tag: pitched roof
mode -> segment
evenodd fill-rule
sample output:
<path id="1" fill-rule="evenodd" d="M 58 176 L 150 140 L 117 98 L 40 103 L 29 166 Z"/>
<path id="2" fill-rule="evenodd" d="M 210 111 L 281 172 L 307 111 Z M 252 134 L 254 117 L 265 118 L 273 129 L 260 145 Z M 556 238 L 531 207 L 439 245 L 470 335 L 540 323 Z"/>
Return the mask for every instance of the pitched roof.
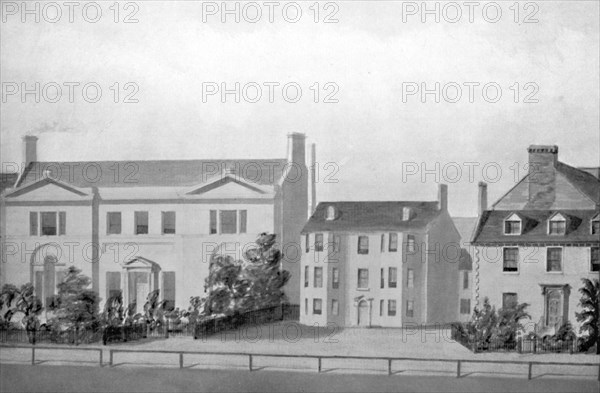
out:
<path id="1" fill-rule="evenodd" d="M 477 223 L 477 217 L 453 217 L 452 219 L 461 237 L 461 244 L 469 243 L 473 234 L 475 227 Z"/>
<path id="2" fill-rule="evenodd" d="M 49 171 L 52 178 L 80 187 L 165 187 L 192 186 L 202 184 L 210 180 L 214 181 L 214 176 L 223 173 L 229 168 L 233 168 L 235 175 L 248 182 L 263 185 L 274 185 L 281 179 L 287 159 L 273 159 L 253 160 L 249 159 L 237 160 L 163 160 L 141 161 L 99 161 L 77 162 L 33 162 L 26 168 L 18 185 L 19 187 L 39 180 L 44 177 L 44 172 Z"/>
<path id="3" fill-rule="evenodd" d="M 484 212 L 480 218 L 474 237 L 473 244 L 520 244 L 543 243 L 557 244 L 578 243 L 600 243 L 600 234 L 591 235 L 590 225 L 591 219 L 599 212 L 594 210 L 561 210 L 560 213 L 569 218 L 569 224 L 565 235 L 548 235 L 547 230 L 547 220 L 557 212 L 553 210 L 520 210 L 519 214 L 525 219 L 521 235 L 504 235 L 504 220 L 512 212 L 503 210 L 492 210 Z"/>
<path id="4" fill-rule="evenodd" d="M 365 201 L 355 202 L 349 201 L 347 202 L 321 202 L 304 227 L 302 233 L 321 231 L 359 232 L 380 231 L 401 231 L 407 229 L 421 229 L 425 227 L 433 220 L 439 216 L 438 202 L 398 201 Z M 335 210 L 335 219 L 326 221 L 326 211 L 329 206 L 333 206 Z M 402 220 L 404 206 L 412 209 L 412 218 L 407 221 Z"/>
<path id="5" fill-rule="evenodd" d="M 557 162 L 556 170 L 561 173 L 577 188 L 591 199 L 597 203 L 600 203 L 600 179 L 599 179 L 587 171 L 570 166 L 561 162 Z"/>

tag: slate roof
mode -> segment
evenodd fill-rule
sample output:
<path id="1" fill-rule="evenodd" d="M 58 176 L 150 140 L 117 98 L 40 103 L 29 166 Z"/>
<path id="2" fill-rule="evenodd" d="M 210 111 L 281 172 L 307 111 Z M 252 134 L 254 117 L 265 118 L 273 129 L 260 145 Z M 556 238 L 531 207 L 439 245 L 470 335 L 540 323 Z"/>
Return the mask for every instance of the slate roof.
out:
<path id="1" fill-rule="evenodd" d="M 437 202 L 397 201 L 363 201 L 355 202 L 350 201 L 346 202 L 320 202 L 315 211 L 303 228 L 302 233 L 306 233 L 323 231 L 354 232 L 385 231 L 400 231 L 408 229 L 422 229 L 440 215 Z M 413 218 L 407 221 L 402 220 L 404 206 L 412 208 Z M 336 213 L 335 220 L 326 220 L 326 211 L 329 206 L 334 206 Z"/>
<path id="2" fill-rule="evenodd" d="M 548 235 L 547 230 L 547 222 L 557 211 L 553 210 L 519 210 L 518 213 L 523 219 L 521 235 L 504 235 L 504 220 L 514 212 L 503 210 L 492 210 L 484 212 L 480 218 L 473 242 L 478 245 L 487 244 L 525 244 L 540 243 L 559 244 L 582 243 L 600 243 L 600 234 L 591 235 L 590 227 L 591 219 L 598 215 L 598 210 L 561 210 L 557 212 L 569 217 L 569 224 L 565 235 Z"/>
<path id="3" fill-rule="evenodd" d="M 53 178 L 77 187 L 186 187 L 205 183 L 215 176 L 215 172 L 222 173 L 228 168 L 233 168 L 236 176 L 248 182 L 264 185 L 274 185 L 281 179 L 287 159 L 271 159 L 253 160 L 249 159 L 235 160 L 227 160 L 163 160 L 141 161 L 95 161 L 73 162 L 34 162 L 27 167 L 18 185 L 19 187 L 38 181 L 44 177 L 44 173 L 47 169 Z"/>
<path id="4" fill-rule="evenodd" d="M 556 169 L 559 173 L 563 174 L 572 184 L 591 199 L 597 203 L 600 203 L 600 179 L 599 179 L 587 171 L 570 166 L 561 162 L 557 162 Z"/>
<path id="5" fill-rule="evenodd" d="M 14 186 L 16 181 L 18 177 L 18 173 L 0 173 L 0 195 L 6 189 Z"/>

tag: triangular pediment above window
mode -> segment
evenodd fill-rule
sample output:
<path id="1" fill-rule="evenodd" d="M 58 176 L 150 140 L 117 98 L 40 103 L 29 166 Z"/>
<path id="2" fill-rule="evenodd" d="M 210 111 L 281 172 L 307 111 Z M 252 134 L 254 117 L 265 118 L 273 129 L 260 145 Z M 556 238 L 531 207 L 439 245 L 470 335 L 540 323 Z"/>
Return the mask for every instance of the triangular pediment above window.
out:
<path id="1" fill-rule="evenodd" d="M 505 217 L 505 221 L 522 221 L 522 217 L 516 213 L 511 213 L 506 219 Z"/>
<path id="2" fill-rule="evenodd" d="M 229 196 L 236 197 L 250 197 L 258 195 L 266 194 L 266 191 L 261 187 L 237 178 L 233 176 L 226 176 L 204 185 L 198 186 L 187 192 L 187 195 L 198 195 L 214 197 L 225 197 Z"/>
<path id="3" fill-rule="evenodd" d="M 548 219 L 551 221 L 566 221 L 567 217 L 561 213 L 560 212 L 556 212 Z"/>
<path id="4" fill-rule="evenodd" d="M 132 259 L 128 261 L 123 263 L 122 266 L 125 269 L 148 269 L 152 271 L 160 271 L 160 265 L 153 261 L 143 257 L 139 256 Z"/>
<path id="5" fill-rule="evenodd" d="M 16 189 L 6 194 L 7 200 L 12 200 L 19 201 L 23 200 L 32 201 L 46 201 L 69 200 L 79 200 L 89 198 L 91 196 L 88 190 L 82 189 L 52 178 L 45 178 L 38 181 Z"/>

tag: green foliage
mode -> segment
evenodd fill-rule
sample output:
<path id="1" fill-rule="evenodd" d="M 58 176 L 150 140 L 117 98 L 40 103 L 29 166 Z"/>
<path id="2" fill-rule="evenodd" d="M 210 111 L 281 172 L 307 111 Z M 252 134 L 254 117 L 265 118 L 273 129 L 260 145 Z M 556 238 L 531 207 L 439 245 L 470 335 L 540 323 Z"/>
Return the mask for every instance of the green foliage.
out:
<path id="1" fill-rule="evenodd" d="M 517 333 L 520 332 L 524 332 L 524 328 L 520 321 L 531 318 L 529 314 L 524 310 L 528 307 L 527 303 L 518 304 L 514 303 L 498 310 L 498 316 L 497 325 L 494 329 L 493 339 L 499 340 L 505 344 L 509 344 L 516 343 Z"/>
<path id="2" fill-rule="evenodd" d="M 585 351 L 596 345 L 596 353 L 600 355 L 599 333 L 600 335 L 600 285 L 598 279 L 591 280 L 582 278 L 583 286 L 578 290 L 581 294 L 580 305 L 583 311 L 575 314 L 577 321 L 581 323 L 580 333 L 584 333 L 581 349 Z"/>
<path id="3" fill-rule="evenodd" d="M 205 315 L 221 314 L 230 315 L 241 312 L 278 305 L 286 301 L 282 288 L 289 281 L 290 273 L 282 270 L 280 264 L 283 255 L 275 246 L 276 235 L 261 233 L 256 241 L 256 247 L 247 251 L 243 261 L 237 261 L 227 255 L 213 255 L 205 286 L 209 293 L 204 306 Z"/>
<path id="4" fill-rule="evenodd" d="M 122 292 L 119 292 L 119 294 L 108 299 L 105 304 L 103 314 L 102 312 L 101 318 L 104 324 L 110 326 L 117 326 L 122 324 L 124 319 L 124 314 Z"/>
<path id="5" fill-rule="evenodd" d="M 14 314 L 19 313 L 23 313 L 24 315 L 22 322 L 28 330 L 36 329 L 39 324 L 38 316 L 41 312 L 43 310 L 42 301 L 35 296 L 35 289 L 31 282 L 23 285 L 19 288 L 12 284 L 5 284 L 0 293 L 0 298 L 3 306 L 7 308 L 7 310 L 2 317 L 7 322 L 9 322 Z"/>
<path id="6" fill-rule="evenodd" d="M 99 300 L 97 294 L 89 288 L 91 282 L 90 278 L 82 274 L 80 269 L 77 269 L 74 265 L 68 268 L 65 279 L 57 285 L 58 290 L 56 314 L 59 323 L 68 327 L 73 327 L 77 329 L 82 326 L 90 325 L 98 321 L 98 306 Z"/>

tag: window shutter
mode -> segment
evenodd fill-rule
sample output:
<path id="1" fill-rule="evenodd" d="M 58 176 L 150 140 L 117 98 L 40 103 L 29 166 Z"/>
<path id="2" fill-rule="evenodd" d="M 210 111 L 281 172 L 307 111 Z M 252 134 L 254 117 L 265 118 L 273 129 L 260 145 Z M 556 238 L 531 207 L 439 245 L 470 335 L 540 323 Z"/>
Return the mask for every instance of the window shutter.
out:
<path id="1" fill-rule="evenodd" d="M 176 281 L 175 272 L 163 272 L 163 283 L 165 306 L 165 310 L 171 310 L 175 308 Z"/>
<path id="2" fill-rule="evenodd" d="M 38 213 L 36 212 L 30 212 L 30 236 L 38 236 Z"/>
<path id="3" fill-rule="evenodd" d="M 66 233 L 66 212 L 59 212 L 59 235 L 65 235 Z"/>

